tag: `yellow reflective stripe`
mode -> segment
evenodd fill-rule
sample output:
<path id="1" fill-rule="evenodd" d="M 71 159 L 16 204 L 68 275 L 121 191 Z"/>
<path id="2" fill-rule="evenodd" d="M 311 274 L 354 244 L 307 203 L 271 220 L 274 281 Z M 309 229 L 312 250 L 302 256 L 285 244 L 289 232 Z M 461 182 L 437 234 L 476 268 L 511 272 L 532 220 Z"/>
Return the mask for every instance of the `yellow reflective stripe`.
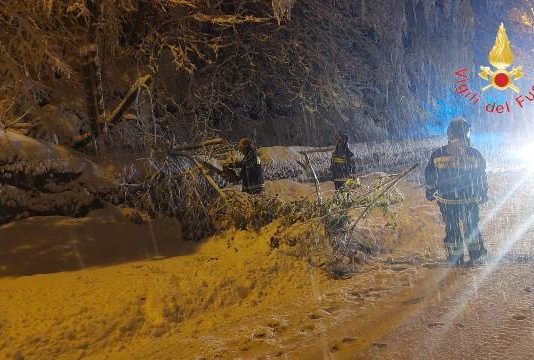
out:
<path id="1" fill-rule="evenodd" d="M 436 193 L 434 193 L 434 196 L 438 202 L 448 205 L 455 205 L 473 203 L 477 203 L 481 200 L 479 198 L 475 198 L 461 199 L 446 199 L 441 197 Z"/>
<path id="2" fill-rule="evenodd" d="M 261 189 L 265 187 L 264 184 L 259 184 L 257 185 L 243 186 L 244 189 L 251 190 L 260 189 L 261 187 Z"/>
<path id="3" fill-rule="evenodd" d="M 338 157 L 333 157 L 332 160 L 335 163 L 347 163 L 347 159 Z"/>
<path id="4" fill-rule="evenodd" d="M 444 156 L 436 157 L 433 161 L 435 166 L 439 169 L 453 168 L 462 169 L 475 169 L 479 167 L 479 162 L 477 158 L 473 157 Z"/>
<path id="5" fill-rule="evenodd" d="M 332 181 L 339 182 L 346 182 L 352 179 L 350 178 L 337 178 Z"/>

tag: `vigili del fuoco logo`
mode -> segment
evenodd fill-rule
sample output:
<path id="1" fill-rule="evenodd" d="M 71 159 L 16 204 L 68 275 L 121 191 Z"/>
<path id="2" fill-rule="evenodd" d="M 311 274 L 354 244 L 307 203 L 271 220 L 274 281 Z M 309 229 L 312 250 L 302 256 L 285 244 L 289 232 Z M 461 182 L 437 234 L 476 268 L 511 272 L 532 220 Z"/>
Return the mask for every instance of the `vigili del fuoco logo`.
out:
<path id="1" fill-rule="evenodd" d="M 502 91 L 511 90 L 517 94 L 512 102 L 507 101 L 500 104 L 479 101 L 483 98 L 479 94 L 468 86 L 468 69 L 464 68 L 457 70 L 454 74 L 456 78 L 455 93 L 466 98 L 471 105 L 478 105 L 479 103 L 484 106 L 484 110 L 489 113 L 509 113 L 514 105 L 523 108 L 527 102 L 534 102 L 534 84 L 529 90 L 528 94 L 522 95 L 519 86 L 513 82 L 518 80 L 524 76 L 522 66 L 516 66 L 509 69 L 513 64 L 515 58 L 503 23 L 500 23 L 494 45 L 489 54 L 488 59 L 491 66 L 480 66 L 480 73 L 477 75 L 488 83 L 481 88 L 482 93 L 491 89 Z"/>

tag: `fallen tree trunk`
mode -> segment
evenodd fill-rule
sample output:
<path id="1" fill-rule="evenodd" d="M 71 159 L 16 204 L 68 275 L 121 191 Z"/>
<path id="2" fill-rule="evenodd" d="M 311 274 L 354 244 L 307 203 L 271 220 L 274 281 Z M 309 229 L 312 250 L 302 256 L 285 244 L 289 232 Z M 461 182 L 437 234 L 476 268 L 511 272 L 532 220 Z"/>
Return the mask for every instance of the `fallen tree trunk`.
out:
<path id="1" fill-rule="evenodd" d="M 171 150 L 171 154 L 178 153 L 180 153 L 186 150 L 193 150 L 201 148 L 210 146 L 217 145 L 224 143 L 224 139 L 220 138 L 215 138 L 207 140 L 198 143 L 182 145 L 182 146 L 175 147 Z"/>

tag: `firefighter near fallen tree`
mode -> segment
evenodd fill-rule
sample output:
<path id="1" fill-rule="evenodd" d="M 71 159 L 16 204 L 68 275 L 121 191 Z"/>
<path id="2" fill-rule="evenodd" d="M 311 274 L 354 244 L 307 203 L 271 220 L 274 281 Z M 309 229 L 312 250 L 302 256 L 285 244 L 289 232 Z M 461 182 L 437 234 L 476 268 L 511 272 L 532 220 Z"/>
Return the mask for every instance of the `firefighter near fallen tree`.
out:
<path id="1" fill-rule="evenodd" d="M 350 180 L 350 176 L 354 170 L 354 155 L 348 146 L 349 136 L 345 133 L 341 132 L 336 135 L 336 147 L 331 159 L 331 169 L 330 167 L 333 182 L 336 190 L 340 189 Z"/>
<path id="2" fill-rule="evenodd" d="M 464 264 L 464 242 L 466 246 L 470 259 L 473 263 L 484 259 L 487 253 L 479 227 L 479 205 L 487 201 L 487 191 L 486 164 L 485 160 L 479 151 L 470 146 L 470 125 L 464 118 L 455 118 L 448 126 L 448 144 L 434 151 L 431 156 L 425 170 L 426 190 L 426 196 L 429 201 L 437 200 L 445 225 L 446 235 L 444 241 L 448 263 L 455 266 Z"/>
<path id="3" fill-rule="evenodd" d="M 237 180 L 241 181 L 242 185 L 242 191 L 251 194 L 261 194 L 264 190 L 264 181 L 263 170 L 259 156 L 257 154 L 257 150 L 250 138 L 244 138 L 239 141 L 238 149 L 243 156 L 242 160 L 235 163 L 235 166 L 240 167 L 241 169 Z"/>

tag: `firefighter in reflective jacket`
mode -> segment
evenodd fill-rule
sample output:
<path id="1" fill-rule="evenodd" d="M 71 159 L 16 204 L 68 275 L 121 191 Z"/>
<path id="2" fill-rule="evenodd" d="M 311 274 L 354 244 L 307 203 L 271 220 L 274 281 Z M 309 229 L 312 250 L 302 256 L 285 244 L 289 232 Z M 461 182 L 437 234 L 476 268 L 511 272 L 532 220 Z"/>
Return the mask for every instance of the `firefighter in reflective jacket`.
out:
<path id="1" fill-rule="evenodd" d="M 353 166 L 354 156 L 348 146 L 348 135 L 344 133 L 339 133 L 337 136 L 336 148 L 332 155 L 331 164 L 331 172 L 336 191 L 337 190 L 344 186 L 346 182 L 350 179 L 349 175 L 353 172 Z"/>
<path id="2" fill-rule="evenodd" d="M 434 151 L 425 170 L 425 178 L 427 186 L 426 196 L 428 200 L 437 200 L 445 224 L 446 236 L 444 240 L 448 263 L 452 265 L 462 265 L 464 261 L 464 243 L 465 241 L 471 263 L 485 257 L 487 252 L 485 248 L 478 224 L 479 220 L 479 204 L 487 202 L 487 182 L 485 170 L 486 166 L 485 160 L 479 151 L 471 147 L 469 142 L 470 126 L 466 119 L 456 118 L 450 124 L 448 128 L 448 144 Z M 463 223 L 463 234 L 459 225 Z"/>
<path id="3" fill-rule="evenodd" d="M 242 182 L 242 191 L 251 194 L 259 194 L 264 192 L 264 180 L 263 171 L 260 159 L 257 154 L 256 146 L 254 146 L 249 138 L 244 138 L 239 141 L 239 150 L 244 156 L 243 160 L 239 164 L 241 167 L 239 177 Z"/>

